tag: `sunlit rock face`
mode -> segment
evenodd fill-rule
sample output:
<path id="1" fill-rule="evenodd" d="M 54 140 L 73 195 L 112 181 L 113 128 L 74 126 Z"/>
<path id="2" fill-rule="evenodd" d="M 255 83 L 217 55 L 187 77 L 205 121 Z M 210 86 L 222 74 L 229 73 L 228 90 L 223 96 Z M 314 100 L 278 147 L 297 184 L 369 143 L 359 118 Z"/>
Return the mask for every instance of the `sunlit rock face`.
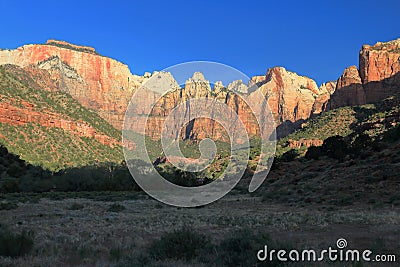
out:
<path id="1" fill-rule="evenodd" d="M 31 64 L 50 71 L 58 85 L 57 89 L 67 92 L 84 106 L 97 111 L 105 119 L 117 128 L 121 128 L 125 110 L 133 91 L 138 85 L 128 67 L 124 64 L 113 59 L 97 54 L 94 48 L 74 45 L 66 42 L 49 40 L 47 44 L 41 44 L 25 45 L 14 50 L 4 50 L 0 51 L 0 64 L 11 64 L 25 67 Z"/>
<path id="2" fill-rule="evenodd" d="M 343 106 L 352 105 L 359 105 L 378 102 L 399 92 L 400 82 L 400 39 L 388 42 L 379 42 L 372 46 L 368 45 L 363 45 L 359 54 L 359 69 L 355 66 L 348 67 L 338 80 L 335 92 L 332 96 L 328 108 L 332 109 Z"/>

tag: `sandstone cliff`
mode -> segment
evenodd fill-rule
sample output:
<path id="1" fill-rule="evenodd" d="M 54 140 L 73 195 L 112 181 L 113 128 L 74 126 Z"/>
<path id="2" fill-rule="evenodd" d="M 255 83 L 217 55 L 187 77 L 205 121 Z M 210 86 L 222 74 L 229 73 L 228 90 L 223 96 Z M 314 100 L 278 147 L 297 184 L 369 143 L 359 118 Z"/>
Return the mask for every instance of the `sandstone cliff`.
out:
<path id="1" fill-rule="evenodd" d="M 249 100 L 261 103 L 262 99 L 255 99 L 260 97 L 254 91 L 254 85 L 258 86 L 263 96 L 267 98 L 277 124 L 281 124 L 279 131 L 280 135 L 284 135 L 293 130 L 296 125 L 309 118 L 314 112 L 314 105 L 319 96 L 326 94 L 330 95 L 332 84 L 326 85 L 322 89 L 317 87 L 316 83 L 311 79 L 288 71 L 281 67 L 270 68 L 265 76 L 254 76 L 248 86 L 239 80 L 231 82 L 226 88 L 221 82 L 215 82 L 213 90 L 203 74 L 197 72 L 187 80 L 182 89 L 175 85 L 173 90 L 160 99 L 153 109 L 147 123 L 146 134 L 156 139 L 160 138 L 163 123 L 172 109 L 190 99 L 200 98 L 217 99 L 232 109 L 239 117 L 245 126 L 249 135 L 257 135 L 260 131 L 255 118 L 245 100 Z M 214 121 L 211 113 L 211 119 L 195 119 L 185 126 L 180 134 L 181 138 L 198 139 L 208 137 L 225 140 L 227 136 L 225 131 L 220 124 Z M 136 130 L 144 129 L 145 120 L 143 116 L 148 111 L 143 108 L 160 95 L 153 93 L 146 93 L 146 95 L 140 95 L 136 96 L 138 102 L 133 112 L 134 122 L 131 127 Z M 167 84 L 177 84 L 169 73 L 161 73 L 160 79 L 164 79 Z M 189 102 L 182 112 L 189 120 L 194 115 Z M 234 114 L 229 114 L 226 120 L 233 119 Z M 323 109 L 319 106 L 318 110 Z"/>
<path id="2" fill-rule="evenodd" d="M 13 50 L 0 50 L 0 64 L 12 64 L 20 66 L 30 71 L 39 87 L 51 91 L 62 91 L 68 93 L 85 107 L 94 110 L 102 117 L 117 128 L 121 128 L 126 108 L 134 91 L 142 84 L 160 89 L 160 84 L 173 90 L 162 98 L 154 108 L 145 133 L 156 139 L 160 137 L 161 129 L 166 117 L 173 108 L 188 99 L 200 97 L 215 98 L 231 107 L 244 123 L 250 135 L 256 135 L 259 130 L 252 115 L 242 98 L 254 98 L 254 85 L 258 86 L 266 98 L 278 125 L 279 136 L 283 136 L 297 127 L 305 120 L 325 110 L 347 105 L 358 105 L 378 101 L 398 91 L 400 80 L 399 76 L 400 66 L 400 39 L 386 43 L 378 43 L 373 46 L 364 45 L 360 52 L 360 71 L 354 66 L 347 68 L 337 82 L 328 82 L 318 87 L 312 79 L 298 75 L 281 67 L 270 68 L 266 74 L 252 77 L 249 85 L 239 80 L 225 86 L 220 82 L 216 82 L 213 88 L 201 73 L 195 73 L 181 89 L 170 73 L 162 72 L 146 73 L 142 76 L 132 75 L 127 66 L 115 60 L 101 56 L 91 47 L 74 45 L 63 41 L 49 40 L 47 44 L 39 45 L 26 45 Z M 184 127 L 181 134 L 183 138 L 202 138 L 206 136 L 223 139 L 224 130 L 212 120 L 196 119 Z M 136 111 L 137 115 L 136 128 L 142 128 L 146 120 L 139 115 L 147 112 L 144 107 L 159 95 L 156 92 L 138 96 L 139 104 Z M 186 113 L 190 116 L 190 110 Z"/>
<path id="3" fill-rule="evenodd" d="M 268 103 L 278 126 L 277 131 L 278 137 L 284 136 L 299 126 L 301 122 L 308 119 L 315 111 L 314 105 L 319 96 L 327 92 L 322 88 L 318 88 L 314 80 L 304 76 L 301 76 L 293 72 L 288 71 L 282 67 L 276 67 L 268 70 L 266 76 L 256 76 L 252 78 L 252 83 L 258 86 L 264 96 L 268 99 Z"/>
<path id="4" fill-rule="evenodd" d="M 339 107 L 357 105 L 361 105 L 366 103 L 366 97 L 361 78 L 360 78 L 358 70 L 356 66 L 352 66 L 345 69 L 345 70 L 337 82 L 335 92 L 330 100 L 329 109 L 334 109 Z"/>
<path id="5" fill-rule="evenodd" d="M 330 82 L 323 83 L 320 87 L 320 93 L 315 100 L 312 110 L 312 113 L 316 115 L 320 114 L 327 109 L 327 106 L 331 97 L 331 96 L 335 91 L 337 85 L 337 81 L 328 81 Z"/>
<path id="6" fill-rule="evenodd" d="M 338 80 L 335 92 L 332 97 L 328 106 L 331 109 L 348 105 L 358 105 L 377 102 L 399 92 L 400 82 L 400 39 L 384 43 L 379 42 L 372 46 L 368 45 L 362 46 L 359 55 L 359 70 L 354 66 L 348 67 Z"/>
<path id="7" fill-rule="evenodd" d="M 50 40 L 45 44 L 25 45 L 14 50 L 4 50 L 0 51 L 0 65 L 7 64 L 11 64 L 23 67 L 31 65 L 36 65 L 41 68 L 49 70 L 53 77 L 58 83 L 58 90 L 67 92 L 84 106 L 91 109 L 98 111 L 101 116 L 116 127 L 121 128 L 121 124 L 127 104 L 137 83 L 127 66 L 113 59 L 98 55 L 93 48 L 83 46 L 79 46 L 60 41 Z"/>
<path id="8" fill-rule="evenodd" d="M 373 46 L 365 45 L 361 48 L 359 61 L 360 75 L 366 95 L 366 102 L 369 103 L 380 101 L 389 96 L 399 92 L 400 82 L 400 38 L 396 40 L 384 43 L 378 42 Z"/>

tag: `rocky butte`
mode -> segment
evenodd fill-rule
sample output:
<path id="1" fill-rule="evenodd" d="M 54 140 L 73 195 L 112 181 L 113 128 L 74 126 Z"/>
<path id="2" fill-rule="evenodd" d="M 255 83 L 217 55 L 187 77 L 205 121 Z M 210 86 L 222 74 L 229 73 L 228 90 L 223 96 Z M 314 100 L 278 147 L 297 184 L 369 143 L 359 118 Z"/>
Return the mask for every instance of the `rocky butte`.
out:
<path id="1" fill-rule="evenodd" d="M 331 109 L 347 105 L 357 105 L 377 102 L 382 100 L 387 97 L 399 92 L 400 80 L 400 39 L 387 42 L 379 42 L 372 46 L 368 45 L 363 45 L 359 54 L 359 69 L 355 66 L 348 67 L 339 79 L 334 93 L 328 106 Z"/>

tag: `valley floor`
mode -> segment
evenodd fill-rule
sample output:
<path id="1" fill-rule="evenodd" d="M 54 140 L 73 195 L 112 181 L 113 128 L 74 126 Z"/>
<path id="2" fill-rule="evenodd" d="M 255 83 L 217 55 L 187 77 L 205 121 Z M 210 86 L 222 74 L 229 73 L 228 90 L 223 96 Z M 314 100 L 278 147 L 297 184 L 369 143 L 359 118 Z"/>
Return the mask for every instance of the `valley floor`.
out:
<path id="1" fill-rule="evenodd" d="M 136 259 L 155 240 L 159 239 L 162 234 L 185 226 L 209 237 L 214 244 L 231 236 L 242 227 L 255 232 L 268 232 L 273 240 L 278 240 L 298 250 L 303 248 L 326 249 L 330 246 L 335 247 L 337 239 L 345 238 L 352 249 L 369 249 L 377 253 L 395 254 L 400 251 L 400 208 L 387 206 L 380 207 L 363 205 L 340 207 L 311 204 L 300 207 L 266 203 L 258 197 L 233 192 L 220 200 L 207 206 L 198 208 L 178 208 L 164 205 L 140 193 L 136 199 L 117 201 L 101 201 L 85 198 L 66 198 L 58 200 L 43 198 L 35 203 L 30 202 L 20 203 L 16 209 L 0 210 L 1 225 L 6 225 L 13 231 L 34 230 L 34 247 L 28 255 L 17 258 L 0 258 L 0 266 L 139 266 Z M 203 263 L 197 257 L 188 261 L 175 261 L 171 260 L 146 262 L 151 266 L 210 266 L 210 263 Z M 377 266 L 375 265 L 357 265 L 349 263 L 337 263 L 337 266 Z M 389 263 L 381 266 L 391 266 Z M 253 254 L 255 259 L 257 251 Z M 236 266 L 242 266 L 238 262 Z M 302 266 L 314 266 L 307 264 Z"/>

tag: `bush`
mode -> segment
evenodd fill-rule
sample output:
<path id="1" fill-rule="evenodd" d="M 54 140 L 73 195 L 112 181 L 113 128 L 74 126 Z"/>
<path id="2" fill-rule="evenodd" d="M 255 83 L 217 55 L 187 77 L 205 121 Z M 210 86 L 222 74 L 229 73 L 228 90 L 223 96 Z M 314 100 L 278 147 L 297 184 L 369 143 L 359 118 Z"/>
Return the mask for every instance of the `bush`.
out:
<path id="1" fill-rule="evenodd" d="M 320 156 L 323 156 L 323 152 L 321 148 L 321 147 L 312 146 L 308 148 L 306 154 L 305 153 L 305 158 L 309 160 L 314 159 L 316 160 L 319 159 Z"/>
<path id="2" fill-rule="evenodd" d="M 107 211 L 112 212 L 120 212 L 126 209 L 126 207 L 120 204 L 115 203 L 111 205 L 110 206 L 107 210 Z"/>
<path id="3" fill-rule="evenodd" d="M 17 192 L 19 191 L 18 184 L 18 179 L 16 178 L 3 178 L 1 182 L 0 183 L 0 192 L 7 193 L 12 193 Z"/>
<path id="4" fill-rule="evenodd" d="M 292 161 L 299 155 L 297 151 L 298 150 L 292 149 L 288 151 L 281 155 L 280 160 L 284 162 L 288 162 Z"/>
<path id="5" fill-rule="evenodd" d="M 346 142 L 342 136 L 333 136 L 328 138 L 324 140 L 322 147 L 321 147 L 323 152 L 329 157 L 341 160 L 342 159 L 344 158 L 348 151 L 348 146 Z"/>
<path id="6" fill-rule="evenodd" d="M 5 201 L 1 201 L 3 202 L 0 202 L 0 210 L 10 210 L 18 208 L 18 205 L 17 204 Z"/>
<path id="7" fill-rule="evenodd" d="M 367 148 L 372 144 L 372 139 L 369 135 L 362 133 L 355 138 L 352 144 L 352 153 L 358 153 Z"/>
<path id="8" fill-rule="evenodd" d="M 152 258 L 159 260 L 171 259 L 178 260 L 189 260 L 199 255 L 202 250 L 211 244 L 209 240 L 205 235 L 197 233 L 193 231 L 187 227 L 168 233 L 164 234 L 161 238 L 153 242 L 149 248 L 149 253 Z"/>
<path id="9" fill-rule="evenodd" d="M 389 130 L 384 134 L 383 139 L 388 141 L 390 142 L 394 142 L 400 139 L 400 126 L 396 126 L 395 128 Z"/>
<path id="10" fill-rule="evenodd" d="M 72 210 L 80 210 L 84 208 L 84 205 L 79 203 L 74 203 L 67 209 Z"/>
<path id="11" fill-rule="evenodd" d="M 277 250 L 285 248 L 286 249 L 290 246 L 285 246 L 271 241 L 270 236 L 264 233 L 259 234 L 254 232 L 249 229 L 242 229 L 235 233 L 231 236 L 223 240 L 216 248 L 216 252 L 217 256 L 216 260 L 219 266 L 278 266 L 283 263 L 276 260 L 268 262 L 259 262 L 256 255 L 257 251 L 264 248 L 265 244 Z"/>
<path id="12" fill-rule="evenodd" d="M 33 231 L 24 231 L 20 234 L 15 234 L 5 229 L 0 229 L 0 255 L 10 257 L 17 257 L 25 255 L 30 252 L 33 247 L 34 242 L 33 239 Z"/>

